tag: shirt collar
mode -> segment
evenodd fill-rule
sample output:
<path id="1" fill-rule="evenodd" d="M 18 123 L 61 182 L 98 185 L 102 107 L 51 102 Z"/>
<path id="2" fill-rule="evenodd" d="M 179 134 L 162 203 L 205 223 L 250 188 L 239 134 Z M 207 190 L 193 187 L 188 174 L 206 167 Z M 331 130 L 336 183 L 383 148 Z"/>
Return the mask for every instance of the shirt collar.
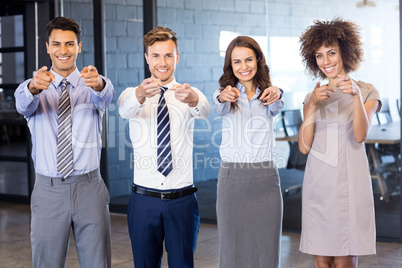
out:
<path id="1" fill-rule="evenodd" d="M 236 87 L 240 92 L 244 93 L 245 91 L 245 87 L 239 82 L 237 82 L 236 85 Z M 260 90 L 258 86 L 256 89 L 256 94 L 258 95 L 260 92 Z"/>
<path id="2" fill-rule="evenodd" d="M 245 87 L 239 82 L 237 82 L 236 87 L 240 92 L 244 93 L 245 91 Z"/>
<path id="3" fill-rule="evenodd" d="M 167 87 L 169 91 L 170 89 L 171 91 L 171 89 L 175 83 L 176 85 L 177 83 L 175 79 L 174 77 L 173 80 L 169 83 L 163 86 L 163 87 Z"/>
<path id="4" fill-rule="evenodd" d="M 56 81 L 57 82 L 53 83 L 56 88 L 59 87 L 61 82 L 64 78 L 75 88 L 77 87 L 79 80 L 79 74 L 80 74 L 77 68 L 75 68 L 73 72 L 67 77 L 64 77 L 54 71 L 52 67 L 50 71 L 55 75 L 55 79 Z"/>

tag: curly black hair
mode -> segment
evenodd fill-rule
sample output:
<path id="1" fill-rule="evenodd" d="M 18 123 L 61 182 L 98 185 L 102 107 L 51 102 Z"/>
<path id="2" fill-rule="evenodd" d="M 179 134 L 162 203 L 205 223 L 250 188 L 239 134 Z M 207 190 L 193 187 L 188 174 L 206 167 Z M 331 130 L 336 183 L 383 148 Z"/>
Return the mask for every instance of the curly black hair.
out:
<path id="1" fill-rule="evenodd" d="M 336 17 L 331 21 L 325 21 L 315 20 L 313 25 L 309 26 L 301 36 L 299 40 L 301 44 L 300 50 L 304 66 L 305 65 L 307 73 L 315 77 L 319 77 L 323 79 L 327 78 L 325 74 L 321 71 L 316 62 L 315 52 L 322 46 L 330 46 L 336 44 L 339 46 L 340 51 L 344 67 L 346 73 L 357 70 L 363 59 L 363 50 L 360 35 L 360 27 L 352 22 L 343 20 L 340 18 Z"/>

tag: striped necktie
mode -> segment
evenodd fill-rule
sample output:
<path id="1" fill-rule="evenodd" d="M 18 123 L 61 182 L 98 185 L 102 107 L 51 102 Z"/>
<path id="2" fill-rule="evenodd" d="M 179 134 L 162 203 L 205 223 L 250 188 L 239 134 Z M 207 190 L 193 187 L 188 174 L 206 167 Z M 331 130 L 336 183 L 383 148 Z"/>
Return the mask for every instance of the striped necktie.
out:
<path id="1" fill-rule="evenodd" d="M 70 99 L 67 91 L 67 87 L 68 81 L 64 78 L 61 83 L 61 95 L 59 100 L 58 113 L 58 127 L 57 164 L 57 170 L 64 178 L 69 176 L 73 171 L 73 164 L 72 141 L 72 133 L 71 116 L 71 112 Z"/>
<path id="2" fill-rule="evenodd" d="M 171 172 L 172 168 L 172 159 L 170 143 L 170 129 L 168 109 L 165 99 L 164 94 L 167 89 L 166 87 L 161 87 L 161 93 L 158 105 L 157 124 L 157 145 L 158 143 L 157 151 L 158 171 L 166 176 Z"/>

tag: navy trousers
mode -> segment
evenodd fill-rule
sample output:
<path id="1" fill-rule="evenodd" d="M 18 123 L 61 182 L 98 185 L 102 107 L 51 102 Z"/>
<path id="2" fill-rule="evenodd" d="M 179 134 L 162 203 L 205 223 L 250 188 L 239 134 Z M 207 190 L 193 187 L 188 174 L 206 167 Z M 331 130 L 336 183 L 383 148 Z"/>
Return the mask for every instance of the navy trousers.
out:
<path id="1" fill-rule="evenodd" d="M 129 233 L 131 241 L 135 268 L 141 268 L 145 267 L 150 268 L 160 267 L 163 250 L 163 242 L 165 239 L 165 245 L 168 256 L 168 263 L 169 267 L 194 267 L 194 254 L 196 246 L 200 222 L 197 199 L 195 194 L 190 195 L 171 200 L 162 200 L 158 198 L 146 196 L 135 193 L 131 193 L 127 214 Z"/>

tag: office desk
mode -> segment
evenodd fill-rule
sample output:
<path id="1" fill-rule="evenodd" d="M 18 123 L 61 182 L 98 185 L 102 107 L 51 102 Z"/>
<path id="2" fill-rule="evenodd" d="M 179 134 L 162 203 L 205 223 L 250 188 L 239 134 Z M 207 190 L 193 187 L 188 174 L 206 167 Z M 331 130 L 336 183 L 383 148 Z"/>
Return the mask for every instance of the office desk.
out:
<path id="1" fill-rule="evenodd" d="M 389 198 L 392 193 L 389 193 L 388 188 L 383 175 L 387 171 L 384 167 L 381 159 L 381 155 L 376 146 L 381 144 L 386 145 L 395 145 L 400 144 L 400 139 L 401 135 L 400 130 L 400 122 L 395 122 L 382 125 L 375 125 L 371 128 L 365 141 L 366 146 L 367 150 L 367 154 L 371 163 L 371 173 L 372 179 L 377 179 L 380 189 L 381 199 L 389 203 Z M 395 170 L 397 170 L 401 167 L 396 167 Z"/>
<path id="2" fill-rule="evenodd" d="M 375 143 L 384 144 L 399 144 L 401 135 L 400 132 L 400 122 L 393 122 L 388 124 L 380 125 L 376 125 L 372 126 L 365 141 L 366 144 L 371 144 Z"/>
<path id="3" fill-rule="evenodd" d="M 296 142 L 298 142 L 298 136 L 296 135 L 294 136 L 290 136 L 276 137 L 275 140 L 278 141 Z"/>
<path id="4" fill-rule="evenodd" d="M 367 155 L 371 164 L 371 173 L 372 179 L 377 179 L 379 186 L 381 195 L 381 199 L 389 203 L 389 198 L 390 194 L 389 192 L 383 176 L 384 169 L 382 164 L 380 152 L 376 149 L 376 145 L 379 144 L 396 145 L 400 143 L 400 136 L 401 138 L 400 127 L 401 127 L 400 122 L 394 122 L 389 124 L 381 125 L 376 125 L 372 126 L 365 141 L 367 148 Z M 276 137 L 276 141 L 298 142 L 298 135 L 294 136 Z"/>

